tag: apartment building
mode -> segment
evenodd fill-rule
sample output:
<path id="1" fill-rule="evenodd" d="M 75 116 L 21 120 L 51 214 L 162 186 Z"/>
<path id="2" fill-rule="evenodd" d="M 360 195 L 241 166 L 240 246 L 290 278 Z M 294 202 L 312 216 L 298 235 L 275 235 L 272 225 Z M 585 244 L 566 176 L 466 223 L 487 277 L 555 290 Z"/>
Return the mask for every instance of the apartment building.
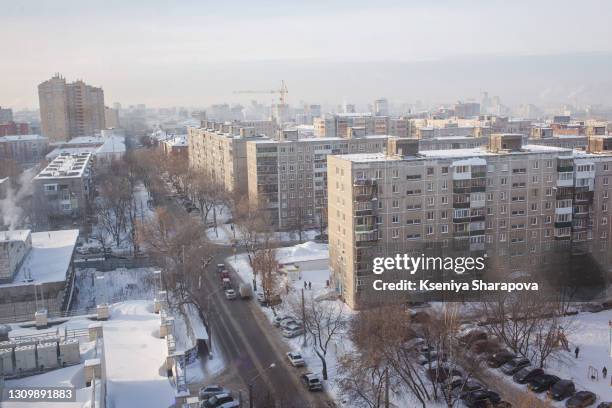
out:
<path id="1" fill-rule="evenodd" d="M 27 164 L 37 163 L 43 159 L 48 149 L 48 139 L 39 135 L 13 135 L 0 137 L 0 160 L 13 160 L 18 163 Z"/>
<path id="2" fill-rule="evenodd" d="M 74 137 L 92 135 L 100 132 L 105 126 L 104 92 L 101 88 L 90 86 L 80 80 L 68 84 L 65 79 L 57 74 L 50 79 L 38 85 L 42 134 L 49 138 L 51 142 L 66 141 Z"/>
<path id="3" fill-rule="evenodd" d="M 203 121 L 200 128 L 189 127 L 187 136 L 189 163 L 191 167 L 201 172 L 217 185 L 223 187 L 227 192 L 238 195 L 246 195 L 248 190 L 247 175 L 247 164 L 246 145 L 247 141 L 261 139 L 266 137 L 257 133 L 257 127 L 244 127 L 240 125 L 210 121 Z M 254 121 L 250 124 L 260 121 Z"/>
<path id="4" fill-rule="evenodd" d="M 247 141 L 248 194 L 249 201 L 267 210 L 269 217 L 279 229 L 314 228 L 327 225 L 327 155 L 341 154 L 382 152 L 385 148 L 388 136 L 384 135 L 349 138 L 315 138 L 299 139 L 297 131 L 287 131 L 277 140 L 270 139 Z"/>
<path id="5" fill-rule="evenodd" d="M 6 122 L 0 122 L 0 136 L 17 135 L 25 135 L 30 134 L 30 127 L 28 123 L 20 123 L 12 121 Z"/>
<path id="6" fill-rule="evenodd" d="M 360 308 L 374 303 L 408 300 L 407 292 L 373 291 L 372 283 L 379 276 L 372 274 L 372 258 L 434 249 L 462 256 L 487 254 L 493 272 L 501 274 L 530 273 L 559 255 L 559 248 L 580 247 L 592 252 L 594 257 L 606 267 L 610 266 L 610 197 L 612 193 L 612 139 L 602 137 L 594 139 L 588 152 L 538 145 L 522 145 L 523 134 L 494 134 L 486 147 L 467 149 L 419 151 L 417 141 L 389 139 L 388 154 L 358 154 L 330 156 L 328 162 L 328 224 L 330 248 L 330 262 L 333 284 L 350 308 Z M 409 277 L 403 272 L 385 272 L 385 281 Z"/>
<path id="7" fill-rule="evenodd" d="M 91 153 L 61 155 L 57 157 L 33 179 L 34 185 L 34 203 L 37 222 L 44 224 L 57 222 L 87 216 L 90 209 L 91 202 L 93 198 L 92 173 L 93 162 Z"/>
<path id="8" fill-rule="evenodd" d="M 315 137 L 338 137 L 343 138 L 348 137 L 351 128 L 357 128 L 364 129 L 366 135 L 388 135 L 400 137 L 407 137 L 409 133 L 408 130 L 408 119 L 386 116 L 377 116 L 370 113 L 349 113 L 330 114 L 313 119 L 314 131 Z"/>
<path id="9" fill-rule="evenodd" d="M 11 108 L 4 108 L 0 105 L 0 123 L 4 123 L 13 121 L 13 113 Z"/>

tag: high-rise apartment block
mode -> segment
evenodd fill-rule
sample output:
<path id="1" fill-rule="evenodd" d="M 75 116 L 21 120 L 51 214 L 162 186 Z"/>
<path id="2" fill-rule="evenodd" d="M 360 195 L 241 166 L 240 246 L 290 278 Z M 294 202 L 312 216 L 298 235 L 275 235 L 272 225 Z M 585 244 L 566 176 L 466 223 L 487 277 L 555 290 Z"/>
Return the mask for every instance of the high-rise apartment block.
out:
<path id="1" fill-rule="evenodd" d="M 280 229 L 303 229 L 324 227 L 327 223 L 327 156 L 335 154 L 366 153 L 381 152 L 386 148 L 387 135 L 347 138 L 313 138 L 299 139 L 297 131 L 285 131 L 275 140 L 271 139 L 247 141 L 248 195 L 250 203 L 266 210 L 271 221 Z"/>
<path id="2" fill-rule="evenodd" d="M 13 114 L 12 109 L 8 108 L 2 108 L 0 105 L 0 124 L 8 122 L 13 121 Z"/>
<path id="3" fill-rule="evenodd" d="M 377 276 L 372 273 L 372 258 L 378 256 L 389 256 L 430 245 L 467 255 L 477 254 L 500 260 L 495 266 L 505 273 L 527 274 L 559 253 L 559 248 L 583 248 L 605 267 L 609 268 L 611 251 L 610 238 L 611 233 L 610 200 L 612 193 L 612 138 L 597 136 L 590 139 L 589 148 L 584 151 L 537 145 L 522 145 L 523 134 L 493 134 L 487 146 L 466 149 L 418 151 L 418 140 L 390 138 L 387 153 L 338 155 L 328 157 L 328 224 L 330 248 L 330 265 L 334 286 L 348 305 L 357 308 L 393 299 L 407 301 L 410 292 L 374 291 L 372 285 Z M 399 278 L 408 278 L 400 273 Z"/>
<path id="4" fill-rule="evenodd" d="M 200 128 L 188 127 L 188 150 L 190 166 L 208 176 L 213 183 L 231 193 L 238 196 L 247 194 L 247 168 L 246 145 L 247 141 L 264 138 L 262 131 L 270 132 L 274 125 L 272 121 L 249 121 L 244 123 L 252 126 L 243 126 L 242 123 L 234 122 L 226 123 L 210 121 L 203 121 Z"/>
<path id="5" fill-rule="evenodd" d="M 345 138 L 350 136 L 351 129 L 358 129 L 362 131 L 367 135 L 388 135 L 400 137 L 407 137 L 409 133 L 408 130 L 408 120 L 400 117 L 378 116 L 367 113 L 341 113 L 339 114 L 327 115 L 314 119 L 313 123 L 314 127 L 314 133 L 316 137 L 336 137 Z"/>
<path id="6" fill-rule="evenodd" d="M 68 84 L 65 79 L 58 74 L 38 86 L 42 131 L 43 135 L 49 138 L 51 142 L 64 141 L 80 136 L 91 136 L 105 128 L 104 94 L 102 89 L 88 85 L 80 80 Z"/>

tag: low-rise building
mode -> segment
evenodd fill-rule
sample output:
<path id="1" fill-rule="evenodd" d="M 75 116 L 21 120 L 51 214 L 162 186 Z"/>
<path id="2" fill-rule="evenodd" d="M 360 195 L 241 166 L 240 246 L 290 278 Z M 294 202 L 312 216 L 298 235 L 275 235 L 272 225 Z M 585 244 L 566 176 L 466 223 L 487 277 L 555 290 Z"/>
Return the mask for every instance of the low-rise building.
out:
<path id="1" fill-rule="evenodd" d="M 2 277 L 0 281 L 0 323 L 25 321 L 34 319 L 34 313 L 42 309 L 46 309 L 50 317 L 57 316 L 61 312 L 68 310 L 73 296 L 74 270 L 72 261 L 77 239 L 79 234 L 79 230 L 70 230 L 35 232 L 27 230 L 0 231 L 0 273 Z"/>
<path id="2" fill-rule="evenodd" d="M 173 136 L 162 141 L 160 143 L 161 150 L 168 156 L 172 156 L 184 158 L 186 161 L 188 158 L 188 148 L 187 135 L 173 135 Z"/>
<path id="3" fill-rule="evenodd" d="M 44 225 L 65 220 L 81 218 L 88 215 L 93 197 L 92 176 L 92 153 L 87 153 L 60 155 L 50 162 L 47 167 L 34 177 L 34 205 L 37 221 Z"/>

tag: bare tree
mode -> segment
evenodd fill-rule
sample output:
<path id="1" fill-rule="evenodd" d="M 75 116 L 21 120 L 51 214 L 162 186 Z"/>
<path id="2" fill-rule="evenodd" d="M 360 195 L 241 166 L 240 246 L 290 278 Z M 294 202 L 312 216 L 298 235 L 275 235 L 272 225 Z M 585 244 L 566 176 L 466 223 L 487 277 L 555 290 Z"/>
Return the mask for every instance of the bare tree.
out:
<path id="1" fill-rule="evenodd" d="M 345 307 L 344 303 L 325 300 L 318 301 L 311 295 L 304 298 L 304 328 L 312 340 L 313 351 L 317 354 L 322 364 L 322 375 L 324 380 L 328 380 L 327 359 L 327 355 L 330 345 L 339 338 L 346 326 Z"/>
<path id="2" fill-rule="evenodd" d="M 275 307 L 279 293 L 278 262 L 276 258 L 276 249 L 271 247 L 264 247 L 256 250 L 252 262 L 252 266 L 255 276 L 255 280 L 259 274 L 263 294 L 265 300 L 271 307 L 274 314 L 276 315 L 276 311 Z"/>

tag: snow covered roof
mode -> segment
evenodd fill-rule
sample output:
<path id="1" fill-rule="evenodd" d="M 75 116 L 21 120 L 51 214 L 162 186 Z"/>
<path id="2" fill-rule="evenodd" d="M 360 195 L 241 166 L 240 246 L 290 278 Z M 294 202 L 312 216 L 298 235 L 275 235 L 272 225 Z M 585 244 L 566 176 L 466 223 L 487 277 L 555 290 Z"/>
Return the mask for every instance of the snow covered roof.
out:
<path id="1" fill-rule="evenodd" d="M 179 147 L 188 146 L 187 135 L 175 135 L 171 138 L 169 138 L 165 140 L 164 139 L 164 143 L 170 146 L 175 147 Z"/>
<path id="2" fill-rule="evenodd" d="M 66 275 L 71 262 L 73 253 L 80 230 L 74 230 L 67 230 L 40 232 L 31 233 L 32 247 L 25 259 L 19 271 L 15 276 L 13 283 L 0 285 L 0 287 L 55 282 L 62 282 L 66 279 Z M 33 282 L 24 282 L 27 276 L 31 276 Z"/>
<path id="3" fill-rule="evenodd" d="M 319 243 L 308 241 L 308 242 L 290 247 L 280 248 L 277 251 L 277 261 L 282 264 L 287 263 L 327 259 L 329 256 L 329 249 L 328 244 Z"/>
<path id="4" fill-rule="evenodd" d="M 2 142 L 19 141 L 43 141 L 47 140 L 47 138 L 36 134 L 31 134 L 27 135 L 9 135 L 0 137 L 0 143 Z"/>
<path id="5" fill-rule="evenodd" d="M 34 179 L 60 178 L 58 177 L 64 178 L 71 177 L 78 178 L 82 177 L 87 168 L 91 158 L 91 153 L 87 152 L 86 153 L 61 155 L 52 160 L 45 169 L 38 174 Z"/>

